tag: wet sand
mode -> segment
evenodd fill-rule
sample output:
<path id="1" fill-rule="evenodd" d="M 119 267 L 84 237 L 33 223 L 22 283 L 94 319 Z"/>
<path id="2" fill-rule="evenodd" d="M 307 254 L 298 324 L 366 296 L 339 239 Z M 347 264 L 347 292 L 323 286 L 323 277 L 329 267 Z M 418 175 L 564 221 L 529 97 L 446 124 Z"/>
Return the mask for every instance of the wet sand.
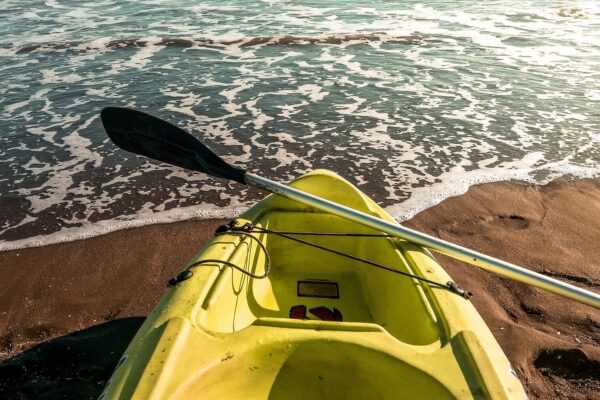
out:
<path id="1" fill-rule="evenodd" d="M 131 229 L 80 241 L 0 253 L 2 276 L 0 280 L 0 398 L 15 399 L 42 398 L 96 398 L 118 359 L 138 327 L 164 291 L 169 278 L 176 275 L 223 221 L 201 220 Z M 512 183 L 493 183 L 473 187 L 464 195 L 449 199 L 419 214 L 406 225 L 600 293 L 600 179 L 574 182 L 555 182 L 543 187 Z M 600 399 L 600 311 L 499 277 L 440 255 L 439 260 L 457 282 L 474 293 L 472 300 L 506 353 L 532 399 Z"/>

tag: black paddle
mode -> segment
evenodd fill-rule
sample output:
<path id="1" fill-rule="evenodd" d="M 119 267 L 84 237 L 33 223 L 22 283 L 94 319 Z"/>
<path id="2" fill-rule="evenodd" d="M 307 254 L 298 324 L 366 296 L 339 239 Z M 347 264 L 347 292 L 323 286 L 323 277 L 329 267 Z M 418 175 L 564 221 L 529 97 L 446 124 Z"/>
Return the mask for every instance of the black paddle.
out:
<path id="1" fill-rule="evenodd" d="M 399 225 L 279 183 L 264 178 L 230 165 L 216 155 L 191 135 L 177 127 L 157 118 L 141 112 L 124 108 L 110 107 L 102 110 L 101 117 L 104 126 L 111 140 L 122 149 L 185 168 L 265 189 L 274 193 L 355 222 L 409 241 L 503 276 L 531 285 L 600 309 L 600 295 L 595 293 L 518 266 Z"/>
<path id="2" fill-rule="evenodd" d="M 101 119 L 108 136 L 117 146 L 127 151 L 184 168 L 235 181 L 241 183 L 245 183 L 245 171 L 241 169 L 228 164 L 191 135 L 183 130 L 165 121 L 142 112 L 130 109 L 117 107 L 107 107 L 101 111 Z"/>

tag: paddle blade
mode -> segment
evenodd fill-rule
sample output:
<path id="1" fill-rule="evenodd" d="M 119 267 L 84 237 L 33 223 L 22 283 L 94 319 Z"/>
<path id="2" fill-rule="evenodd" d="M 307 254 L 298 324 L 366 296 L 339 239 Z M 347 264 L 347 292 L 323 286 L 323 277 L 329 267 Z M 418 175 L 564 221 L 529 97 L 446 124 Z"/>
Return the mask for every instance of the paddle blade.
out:
<path id="1" fill-rule="evenodd" d="M 107 107 L 102 110 L 101 119 L 106 132 L 114 144 L 124 150 L 187 169 L 198 171 L 214 176 L 245 183 L 245 171 L 227 163 L 187 132 L 165 121 L 142 112 L 130 109 L 117 107 Z"/>

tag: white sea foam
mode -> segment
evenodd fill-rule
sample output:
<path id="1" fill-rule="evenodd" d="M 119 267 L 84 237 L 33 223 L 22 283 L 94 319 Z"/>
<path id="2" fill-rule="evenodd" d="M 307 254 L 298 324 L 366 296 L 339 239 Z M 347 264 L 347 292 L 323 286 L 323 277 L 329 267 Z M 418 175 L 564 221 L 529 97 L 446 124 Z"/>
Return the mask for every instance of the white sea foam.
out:
<path id="1" fill-rule="evenodd" d="M 600 178 L 600 165 L 590 167 L 573 165 L 566 161 L 533 167 L 543 157 L 539 154 L 533 153 L 516 162 L 506 163 L 502 167 L 486 168 L 467 172 L 459 165 L 438 177 L 441 182 L 425 187 L 413 189 L 410 198 L 404 202 L 386 207 L 387 211 L 399 222 L 406 221 L 423 211 L 438 204 L 448 198 L 463 194 L 472 186 L 486 183 L 504 181 L 519 181 L 534 184 L 545 184 L 564 175 L 582 179 Z M 99 221 L 95 223 L 75 220 L 71 222 L 81 222 L 84 226 L 73 228 L 64 228 L 54 234 L 37 236 L 15 241 L 0 241 L 0 251 L 4 251 L 55 244 L 85 239 L 125 229 L 135 228 L 150 225 L 198 219 L 230 219 L 235 218 L 248 209 L 247 205 L 234 203 L 232 207 L 221 208 L 211 204 L 202 204 L 190 207 L 176 208 L 165 211 L 149 202 L 137 215 L 125 216 L 116 219 Z M 282 162 L 303 161 L 299 158 L 290 158 L 288 154 L 280 154 L 281 149 L 273 156 Z M 549 173 L 545 179 L 534 178 L 532 173 L 543 170 Z M 359 185 L 368 183 L 360 175 L 355 178 Z M 120 182 L 127 183 L 130 179 L 116 179 L 109 184 Z M 182 195 L 196 194 L 193 192 L 183 193 Z M 386 174 L 389 179 L 392 174 Z M 222 189 L 220 186 L 212 189 Z M 29 218 L 23 224 L 33 219 Z M 399 178 L 395 175 L 392 179 Z"/>
<path id="2" fill-rule="evenodd" d="M 20 240 L 10 241 L 0 241 L 0 251 L 14 250 L 23 248 L 36 247 L 85 239 L 106 234 L 120 230 L 133 228 L 151 225 L 197 219 L 230 219 L 238 216 L 246 209 L 229 209 L 223 210 L 209 204 L 201 204 L 196 206 L 178 209 L 173 209 L 153 214 L 128 217 L 131 219 L 106 220 L 93 223 L 85 223 L 83 227 L 69 228 L 64 228 L 60 231 L 52 234 L 36 236 Z"/>
<path id="3" fill-rule="evenodd" d="M 129 61 L 123 64 L 123 68 L 130 68 L 141 69 L 145 67 L 148 63 L 153 55 L 163 49 L 162 47 L 155 45 L 162 39 L 157 37 L 150 37 L 145 39 L 144 39 L 147 43 L 144 47 L 140 48 L 135 55 L 133 55 Z"/>
<path id="4" fill-rule="evenodd" d="M 61 8 L 57 0 L 45 0 L 44 3 L 46 6 L 56 8 Z"/>
<path id="5" fill-rule="evenodd" d="M 585 96 L 588 100 L 593 101 L 600 101 L 600 89 L 587 89 L 585 92 Z"/>
<path id="6" fill-rule="evenodd" d="M 322 163 L 369 188 L 375 183 L 379 191 L 371 194 L 400 220 L 480 182 L 514 179 L 541 183 L 564 174 L 574 177 L 598 177 L 598 125 L 594 107 L 600 99 L 598 65 L 597 3 L 583 3 L 564 9 L 553 3 L 541 8 L 528 3 L 479 4 L 469 1 L 451 9 L 436 3 L 401 6 L 370 7 L 368 2 L 355 8 L 272 1 L 268 4 L 220 1 L 182 2 L 176 8 L 157 0 L 143 10 L 135 3 L 122 7 L 112 2 L 80 5 L 50 0 L 30 7 L 24 15 L 8 12 L 3 38 L 0 71 L 7 84 L 0 86 L 0 103 L 7 161 L 20 189 L 9 194 L 31 203 L 30 214 L 60 207 L 65 213 L 60 222 L 85 226 L 63 229 L 52 235 L 3 244 L 7 246 L 70 240 L 132 226 L 183 219 L 233 215 L 249 206 L 245 191 L 210 184 L 191 174 L 132 159 L 121 169 L 119 156 L 107 143 L 96 115 L 99 107 L 110 104 L 138 107 L 173 117 L 174 122 L 208 141 L 231 162 L 275 175 L 285 181 Z M 199 206 L 181 208 L 179 214 L 170 207 L 204 195 L 223 206 L 207 205 L 208 213 L 195 213 Z M 84 221 L 123 207 L 126 217 L 113 217 L 94 225 Z M 164 179 L 162 194 L 144 179 L 154 173 Z M 11 221 L 13 229 L 36 221 L 33 215 L 23 215 L 21 221 Z M 17 32 L 19 26 L 36 23 L 25 35 Z M 164 38 L 184 39 L 169 45 Z M 533 157 L 513 161 L 525 153 Z"/>
<path id="7" fill-rule="evenodd" d="M 471 186 L 487 183 L 506 181 L 517 181 L 526 182 L 531 184 L 544 185 L 565 175 L 580 179 L 592 179 L 600 177 L 600 166 L 596 165 L 591 167 L 574 165 L 565 160 L 561 162 L 533 166 L 544 158 L 541 154 L 531 153 L 518 162 L 504 163 L 502 167 L 486 168 L 470 171 L 465 171 L 463 167 L 459 165 L 438 177 L 441 182 L 425 187 L 415 189 L 410 198 L 402 203 L 385 208 L 399 222 L 407 221 L 419 213 L 438 204 L 448 198 L 458 196 L 467 192 Z M 532 174 L 538 171 L 546 171 L 546 178 L 540 179 Z"/>

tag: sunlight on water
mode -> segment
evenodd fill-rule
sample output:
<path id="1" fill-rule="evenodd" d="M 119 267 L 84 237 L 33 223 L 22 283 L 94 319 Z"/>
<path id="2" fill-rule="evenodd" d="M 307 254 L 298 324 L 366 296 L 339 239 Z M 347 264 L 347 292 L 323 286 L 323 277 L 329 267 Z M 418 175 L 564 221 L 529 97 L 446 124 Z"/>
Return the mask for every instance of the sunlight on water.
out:
<path id="1" fill-rule="evenodd" d="M 238 2 L 234 1 L 178 2 L 147 1 L 128 3 L 106 0 L 83 4 L 59 1 L 4 1 L 0 26 L 0 166 L 0 249 L 66 240 L 149 223 L 194 218 L 233 217 L 264 195 L 257 191 L 163 165 L 120 152 L 106 138 L 98 117 L 100 109 L 111 104 L 142 109 L 187 129 L 230 162 L 276 180 L 287 181 L 315 168 L 329 168 L 350 180 L 401 220 L 477 183 L 513 179 L 542 183 L 558 177 L 595 177 L 600 175 L 600 94 L 600 8 L 596 2 L 538 1 L 454 2 L 374 1 L 335 2 L 325 5 L 309 1 Z"/>

